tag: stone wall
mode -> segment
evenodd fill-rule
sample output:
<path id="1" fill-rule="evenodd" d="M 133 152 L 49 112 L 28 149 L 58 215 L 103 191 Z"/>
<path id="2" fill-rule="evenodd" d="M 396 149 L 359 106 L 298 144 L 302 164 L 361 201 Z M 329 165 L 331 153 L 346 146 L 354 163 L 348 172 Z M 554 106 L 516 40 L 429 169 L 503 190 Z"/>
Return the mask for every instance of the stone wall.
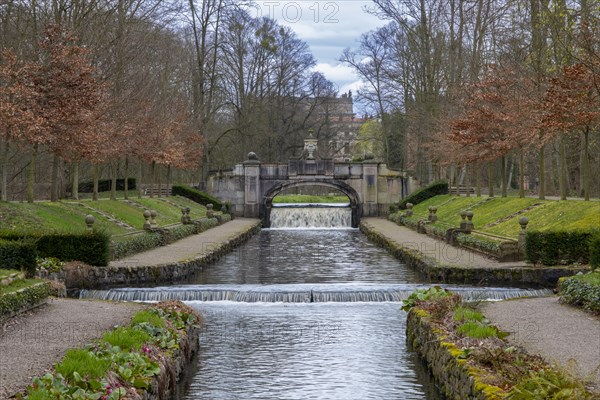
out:
<path id="1" fill-rule="evenodd" d="M 460 351 L 451 343 L 445 341 L 446 337 L 430 325 L 428 314 L 423 310 L 414 307 L 408 314 L 406 333 L 408 348 L 416 353 L 427 363 L 428 367 L 441 391 L 448 399 L 467 400 L 492 400 L 501 399 L 504 393 L 500 388 L 479 382 L 477 378 L 477 370 L 467 365 L 466 360 L 459 359 L 457 356 Z"/>
<path id="2" fill-rule="evenodd" d="M 117 267 L 113 266 L 101 267 L 95 267 L 84 265 L 77 265 L 64 271 L 65 284 L 70 295 L 77 294 L 80 289 L 97 289 L 118 286 L 170 283 L 187 279 L 249 239 L 261 229 L 261 224 L 258 220 L 249 230 L 240 233 L 228 242 L 219 244 L 206 253 L 196 258 L 172 264 L 166 264 L 154 266 L 137 266 Z"/>
<path id="3" fill-rule="evenodd" d="M 444 265 L 414 249 L 410 249 L 391 241 L 386 237 L 361 222 L 360 229 L 370 240 L 387 250 L 395 257 L 417 271 L 426 279 L 432 282 L 441 283 L 482 285 L 534 285 L 554 288 L 559 278 L 587 271 L 586 267 L 501 267 L 467 267 Z"/>

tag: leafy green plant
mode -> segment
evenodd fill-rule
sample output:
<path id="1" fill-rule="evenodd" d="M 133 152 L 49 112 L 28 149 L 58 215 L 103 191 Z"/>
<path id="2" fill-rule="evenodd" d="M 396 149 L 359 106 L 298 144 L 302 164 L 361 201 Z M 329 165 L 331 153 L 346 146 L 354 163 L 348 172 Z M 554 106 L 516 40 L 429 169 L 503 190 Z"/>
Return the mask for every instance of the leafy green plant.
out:
<path id="1" fill-rule="evenodd" d="M 459 307 L 454 311 L 453 318 L 454 320 L 459 322 L 466 321 L 470 321 L 483 322 L 485 318 L 483 314 L 471 308 L 465 307 Z"/>
<path id="2" fill-rule="evenodd" d="M 120 259 L 130 255 L 164 245 L 164 240 L 163 235 L 159 232 L 145 232 L 135 236 L 131 236 L 119 241 L 115 241 L 112 246 L 114 259 Z"/>
<path id="3" fill-rule="evenodd" d="M 427 289 L 417 289 L 405 300 L 403 300 L 403 305 L 401 308 L 402 310 L 407 311 L 416 306 L 419 302 L 450 297 L 452 294 L 449 290 L 442 288 L 439 286 L 435 286 Z"/>
<path id="4" fill-rule="evenodd" d="M 600 313 L 600 270 L 597 269 L 587 274 L 577 275 L 568 278 L 564 278 L 559 281 L 559 288 L 561 300 L 567 303 L 578 306 L 596 313 Z"/>
<path id="5" fill-rule="evenodd" d="M 150 340 L 150 335 L 143 331 L 134 327 L 120 327 L 105 333 L 102 337 L 103 341 L 108 343 L 113 346 L 116 346 L 124 350 L 139 350 L 143 344 Z"/>
<path id="6" fill-rule="evenodd" d="M 45 271 L 51 273 L 61 272 L 65 263 L 57 258 L 55 257 L 51 257 L 41 258 L 36 258 L 37 269 Z"/>
<path id="7" fill-rule="evenodd" d="M 460 233 L 456 235 L 456 241 L 460 244 L 466 247 L 474 248 L 492 254 L 499 255 L 501 251 L 501 243 L 490 239 L 485 239 L 482 237 L 469 234 Z"/>
<path id="8" fill-rule="evenodd" d="M 563 372 L 550 369 L 542 369 L 537 371 L 531 371 L 530 375 L 516 384 L 508 394 L 507 399 L 516 400 L 567 400 L 574 399 L 583 400 L 597 398 L 587 391 L 582 382 L 574 378 Z"/>
<path id="9" fill-rule="evenodd" d="M 481 338 L 497 337 L 501 336 L 499 331 L 496 327 L 485 324 L 480 322 L 474 321 L 468 321 L 456 327 L 457 332 L 472 338 L 483 339 Z"/>
<path id="10" fill-rule="evenodd" d="M 90 351 L 86 349 L 72 349 L 67 351 L 66 355 L 60 363 L 56 365 L 55 370 L 68 380 L 79 381 L 84 378 L 87 379 L 98 380 L 105 376 L 111 365 L 110 360 L 100 358 Z"/>

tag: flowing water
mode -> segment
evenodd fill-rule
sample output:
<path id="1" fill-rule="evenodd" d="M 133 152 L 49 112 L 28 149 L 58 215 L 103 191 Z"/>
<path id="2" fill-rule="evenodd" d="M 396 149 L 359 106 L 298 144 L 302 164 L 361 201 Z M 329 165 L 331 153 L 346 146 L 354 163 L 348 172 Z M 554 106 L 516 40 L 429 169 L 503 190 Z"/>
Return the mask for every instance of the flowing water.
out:
<path id="1" fill-rule="evenodd" d="M 271 210 L 270 219 L 271 228 L 299 229 L 348 228 L 352 227 L 351 212 L 349 204 L 325 203 L 319 204 L 274 204 Z"/>
<path id="2" fill-rule="evenodd" d="M 167 299 L 182 299 L 204 314 L 206 321 L 200 340 L 201 347 L 195 368 L 182 385 L 176 399 L 348 399 L 441 399 L 422 362 L 406 349 L 405 328 L 406 313 L 400 310 L 401 303 L 415 288 L 428 286 L 411 270 L 371 243 L 355 229 L 291 230 L 265 229 L 235 251 L 227 255 L 201 273 L 190 284 L 153 288 L 131 288 L 83 292 L 81 296 L 119 300 L 156 301 Z M 450 286 L 472 300 L 495 299 L 546 294 L 543 290 Z M 293 210 L 285 219 L 293 222 Z M 331 208 L 333 214 L 341 209 Z"/>

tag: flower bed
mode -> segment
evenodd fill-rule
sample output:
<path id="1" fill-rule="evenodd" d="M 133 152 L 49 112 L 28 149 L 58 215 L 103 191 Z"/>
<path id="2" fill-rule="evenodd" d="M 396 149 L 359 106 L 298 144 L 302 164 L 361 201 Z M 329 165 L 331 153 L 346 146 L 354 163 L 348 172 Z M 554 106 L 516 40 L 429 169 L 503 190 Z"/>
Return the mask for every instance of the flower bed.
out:
<path id="1" fill-rule="evenodd" d="M 418 353 L 427 363 L 434 377 L 448 398 L 463 398 L 493 400 L 509 398 L 514 399 L 546 399 L 569 398 L 586 400 L 595 398 L 585 387 L 582 382 L 549 365 L 540 357 L 527 354 L 524 350 L 509 345 L 504 339 L 506 333 L 500 331 L 471 305 L 463 303 L 459 295 L 437 287 L 426 290 L 420 290 L 413 293 L 405 303 L 404 309 L 409 311 L 407 326 L 407 340 L 410 348 Z"/>
<path id="2" fill-rule="evenodd" d="M 198 337 L 201 318 L 194 310 L 180 302 L 171 301 L 159 303 L 136 314 L 129 326 L 116 328 L 104 334 L 102 338 L 86 348 L 69 350 L 61 362 L 56 364 L 53 371 L 41 377 L 35 378 L 27 390 L 24 398 L 32 400 L 41 399 L 71 400 L 80 399 L 84 400 L 148 399 L 168 398 L 170 392 L 198 346 Z"/>

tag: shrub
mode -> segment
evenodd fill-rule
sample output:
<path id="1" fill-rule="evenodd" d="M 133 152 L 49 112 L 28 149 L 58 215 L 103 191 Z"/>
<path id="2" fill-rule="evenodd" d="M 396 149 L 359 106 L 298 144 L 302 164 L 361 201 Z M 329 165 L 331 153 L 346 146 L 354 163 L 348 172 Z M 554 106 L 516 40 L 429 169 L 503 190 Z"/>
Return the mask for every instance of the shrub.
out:
<path id="1" fill-rule="evenodd" d="M 528 231 L 526 235 L 526 241 L 525 245 L 526 259 L 534 264 L 541 263 L 545 265 L 551 265 L 568 264 L 576 262 L 587 263 L 590 256 L 590 250 L 589 240 L 591 236 L 591 232 L 573 231 L 549 231 L 545 232 L 535 231 Z"/>
<path id="2" fill-rule="evenodd" d="M 406 204 L 411 203 L 414 205 L 418 204 L 430 198 L 443 194 L 448 194 L 448 183 L 445 181 L 439 181 L 431 184 L 421 189 L 416 191 L 405 198 L 398 203 L 398 209 L 406 209 Z"/>
<path id="3" fill-rule="evenodd" d="M 102 337 L 103 341 L 113 346 L 117 346 L 123 350 L 139 350 L 142 346 L 142 345 L 150 340 L 150 335 L 142 330 L 131 327 L 120 327 L 105 333 Z"/>
<path id="4" fill-rule="evenodd" d="M 405 300 L 403 300 L 403 305 L 401 308 L 402 310 L 407 311 L 414 307 L 420 302 L 441 299 L 449 297 L 453 295 L 450 291 L 439 286 L 435 286 L 427 289 L 417 289 Z"/>
<path id="5" fill-rule="evenodd" d="M 492 326 L 475 321 L 467 321 L 457 327 L 457 332 L 472 338 L 480 339 L 498 336 L 498 329 Z"/>
<path id="6" fill-rule="evenodd" d="M 98 180 L 98 192 L 105 192 L 111 190 L 112 180 L 108 179 Z M 79 193 L 93 193 L 93 181 L 79 182 Z M 122 191 L 125 187 L 125 178 L 118 178 L 116 182 L 116 189 Z M 136 178 L 128 178 L 128 190 L 132 190 L 136 189 Z M 67 191 L 70 192 L 72 191 L 72 186 L 71 184 L 67 186 Z"/>
<path id="7" fill-rule="evenodd" d="M 195 189 L 188 186 L 180 185 L 174 185 L 172 188 L 172 194 L 182 196 L 204 205 L 213 204 L 215 211 L 220 211 L 222 206 L 222 202 L 218 199 L 208 194 Z"/>
<path id="8" fill-rule="evenodd" d="M 197 225 L 198 232 L 203 232 L 214 227 L 218 225 L 218 222 L 216 218 L 202 218 L 196 223 Z"/>
<path id="9" fill-rule="evenodd" d="M 34 280 L 26 280 L 24 281 L 20 281 L 23 286 L 22 290 L 11 291 L 0 296 L 0 317 L 6 315 L 18 312 L 23 309 L 25 309 L 40 303 L 41 301 L 45 299 L 51 294 L 52 290 L 49 282 L 42 282 Z"/>
<path id="10" fill-rule="evenodd" d="M 600 313 L 600 271 L 594 271 L 587 274 L 574 276 L 559 280 L 559 288 L 561 300 L 567 303 L 578 306 L 596 313 Z"/>
<path id="11" fill-rule="evenodd" d="M 118 259 L 147 250 L 164 245 L 164 236 L 159 232 L 145 232 L 141 234 L 127 238 L 127 240 L 116 242 L 113 245 L 113 259 Z"/>
<path id="12" fill-rule="evenodd" d="M 27 276 L 31 277 L 35 275 L 36 267 L 37 266 L 36 259 L 37 254 L 35 241 L 31 239 L 13 240 L 8 240 L 0 239 L 0 269 L 14 269 L 24 271 Z"/>
<path id="13" fill-rule="evenodd" d="M 197 229 L 195 225 L 191 224 L 192 225 L 183 225 L 177 226 L 169 230 L 171 231 L 169 236 L 170 242 L 178 241 L 179 240 L 197 233 Z"/>
<path id="14" fill-rule="evenodd" d="M 156 309 L 149 309 L 147 310 L 143 310 L 136 313 L 132 319 L 131 324 L 133 326 L 140 324 L 146 323 L 154 327 L 159 328 L 165 328 L 165 321 L 162 317 L 157 311 Z"/>
<path id="15" fill-rule="evenodd" d="M 594 230 L 589 241 L 589 260 L 591 268 L 595 269 L 600 267 L 600 230 Z"/>
<path id="16" fill-rule="evenodd" d="M 484 318 L 483 314 L 471 308 L 465 307 L 459 307 L 454 311 L 453 320 L 461 322 L 466 321 L 470 321 L 483 322 Z"/>
<path id="17" fill-rule="evenodd" d="M 480 236 L 476 236 L 471 234 L 458 233 L 456 236 L 456 242 L 462 246 L 477 249 L 486 253 L 490 253 L 496 255 L 500 255 L 501 251 L 501 243 L 494 241 L 490 239 L 486 239 Z"/>
<path id="18" fill-rule="evenodd" d="M 106 233 L 98 231 L 79 233 L 29 233 L 6 231 L 0 232 L 0 239 L 12 241 L 21 241 L 31 239 L 34 243 L 39 257 L 46 258 L 53 257 L 63 261 L 80 261 L 91 265 L 100 266 L 104 266 L 108 265 L 110 248 L 110 235 Z"/>

